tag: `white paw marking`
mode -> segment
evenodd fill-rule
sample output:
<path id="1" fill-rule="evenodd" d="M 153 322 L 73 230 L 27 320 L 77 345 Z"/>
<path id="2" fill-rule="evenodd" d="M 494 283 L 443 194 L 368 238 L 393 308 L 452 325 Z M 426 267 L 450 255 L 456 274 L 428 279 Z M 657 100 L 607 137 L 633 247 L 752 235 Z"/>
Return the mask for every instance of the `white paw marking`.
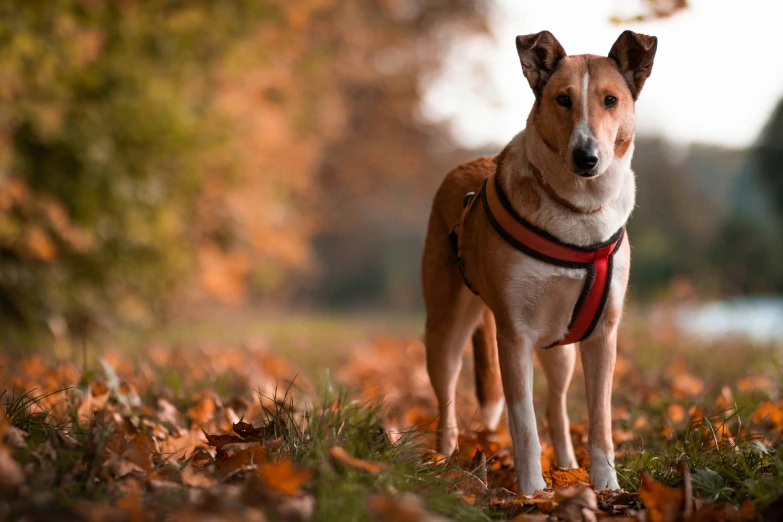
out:
<path id="1" fill-rule="evenodd" d="M 620 488 L 617 478 L 614 461 L 614 456 L 598 451 L 590 451 L 590 457 L 591 465 L 589 475 L 596 491 L 602 491 L 607 489 L 614 490 L 619 490 Z"/>
<path id="2" fill-rule="evenodd" d="M 480 415 L 486 429 L 490 431 L 496 431 L 502 416 L 504 408 L 504 399 L 500 399 L 493 403 L 486 404 L 480 407 Z"/>

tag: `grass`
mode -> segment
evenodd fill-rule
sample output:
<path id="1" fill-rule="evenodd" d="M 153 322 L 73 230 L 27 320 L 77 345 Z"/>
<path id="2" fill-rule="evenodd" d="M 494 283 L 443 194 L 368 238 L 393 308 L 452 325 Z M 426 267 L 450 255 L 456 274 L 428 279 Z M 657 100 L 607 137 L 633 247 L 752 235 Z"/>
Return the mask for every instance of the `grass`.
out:
<path id="1" fill-rule="evenodd" d="M 670 441 L 663 437 L 647 439 L 641 451 L 626 452 L 617 462 L 618 477 L 622 488 L 631 491 L 638 491 L 640 472 L 646 472 L 659 482 L 672 487 L 680 486 L 684 477 L 677 470 L 677 463 L 684 458 L 690 471 L 695 493 L 702 498 L 715 502 L 727 502 L 738 505 L 747 500 L 753 501 L 762 509 L 783 495 L 783 458 L 781 441 L 777 440 L 768 447 L 759 441 L 759 434 L 722 438 L 720 433 L 724 425 L 731 423 L 740 426 L 742 411 L 700 419 L 692 419 L 686 429 L 676 432 Z"/>
<path id="2" fill-rule="evenodd" d="M 289 456 L 295 463 L 315 470 L 313 478 L 304 489 L 315 497 L 315 520 L 375 520 L 368 509 L 368 494 L 396 495 L 411 492 L 421 496 L 428 510 L 459 520 L 489 520 L 482 511 L 462 501 L 452 488 L 453 482 L 442 475 L 458 466 L 450 461 L 428 465 L 422 457 L 426 451 L 421 432 L 404 432 L 393 443 L 383 427 L 383 409 L 379 404 L 353 402 L 344 388 L 335 390 L 327 386 L 318 401 L 308 404 L 305 396 L 295 400 L 291 386 L 280 396 L 265 397 L 257 391 L 262 414 L 254 424 L 264 428 L 266 443 L 278 441 L 277 456 Z M 57 488 L 52 497 L 38 495 L 36 503 L 51 502 L 45 507 L 26 504 L 23 499 L 11 499 L 15 515 L 48 513 L 55 509 L 71 510 L 74 500 L 111 501 L 112 494 L 98 478 L 103 461 L 102 454 L 109 441 L 111 430 L 101 429 L 91 446 L 88 439 L 95 436 L 88 426 L 80 426 L 74 414 L 70 422 L 57 421 L 52 415 L 34 411 L 46 395 L 36 395 L 33 390 L 20 395 L 3 391 L 5 413 L 12 425 L 31 434 L 29 446 L 18 458 L 23 465 L 42 459 L 40 455 L 51 434 L 58 431 L 70 433 L 83 445 L 77 449 L 58 448 Z M 351 456 L 387 465 L 389 471 L 375 475 L 336 462 L 329 456 L 329 449 L 341 445 Z M 174 511 L 188 500 L 186 495 L 165 498 L 166 510 Z M 81 471 L 73 474 L 73 465 Z"/>
<path id="3" fill-rule="evenodd" d="M 399 494 L 410 492 L 422 495 L 428 509 L 455 519 L 468 521 L 489 519 L 481 511 L 462 501 L 453 491 L 451 481 L 443 478 L 446 471 L 457 468 L 456 464 L 447 461 L 437 464 L 423 464 L 424 443 L 419 432 L 413 431 L 402 433 L 398 440 L 392 442 L 383 427 L 383 410 L 381 405 L 351 401 L 345 389 L 335 391 L 327 386 L 320 400 L 304 412 L 302 423 L 289 421 L 297 416 L 296 409 L 287 391 L 282 400 L 273 400 L 274 408 L 264 408 L 263 425 L 273 429 L 272 438 L 282 437 L 281 453 L 288 454 L 299 464 L 316 469 L 316 478 L 311 488 L 316 500 L 316 520 L 373 520 L 367 507 L 367 493 Z M 328 451 L 335 446 L 343 447 L 351 456 L 388 465 L 390 471 L 375 475 L 332 462 Z"/>
<path id="4" fill-rule="evenodd" d="M 175 330 L 165 333 L 175 346 L 209 338 L 218 348 L 208 351 L 180 349 L 166 363 L 151 363 L 140 349 L 136 351 L 136 362 L 117 369 L 120 380 L 133 382 L 133 372 L 146 374 L 136 382 L 146 409 L 120 412 L 122 417 L 151 433 L 157 421 L 149 410 L 163 396 L 178 410 L 184 431 L 196 426 L 186 413 L 208 395 L 218 401 L 213 419 L 237 396 L 249 398 L 254 381 L 241 373 L 247 362 L 235 354 L 211 362 L 211 369 L 197 371 L 192 359 L 221 357 L 223 342 L 241 346 L 262 330 L 275 355 L 284 354 L 317 383 L 321 393 L 307 392 L 312 386 L 290 387 L 274 393 L 258 391 L 247 419 L 266 429 L 266 443 L 277 448 L 275 456 L 288 456 L 298 465 L 314 471 L 304 490 L 315 499 L 315 520 L 371 520 L 367 495 L 378 494 L 394 497 L 409 492 L 422 496 L 427 509 L 457 520 L 486 520 L 505 516 L 466 503 L 455 490 L 454 470 L 465 470 L 465 462 L 448 459 L 436 464 L 427 462 L 432 434 L 411 430 L 394 437 L 386 431 L 389 410 L 413 407 L 397 384 L 398 403 L 391 406 L 374 391 L 375 401 L 358 401 L 354 399 L 369 394 L 329 386 L 324 367 L 349 358 L 352 351 L 374 331 L 401 332 L 405 339 L 415 338 L 417 319 L 402 320 L 378 329 L 378 318 L 352 318 L 346 322 L 334 316 L 298 316 L 277 322 L 270 318 L 233 329 L 234 322 L 221 342 L 208 333 L 220 333 L 208 324 L 191 332 Z M 613 405 L 627 412 L 615 419 L 614 427 L 634 434 L 632 440 L 617 444 L 617 469 L 621 486 L 629 491 L 638 491 L 642 471 L 667 486 L 676 487 L 684 480 L 676 464 L 684 459 L 688 466 L 695 493 L 706 500 L 739 505 L 751 499 L 760 510 L 783 495 L 783 441 L 780 433 L 758 433 L 748 427 L 759 401 L 781 397 L 783 378 L 783 360 L 779 346 L 759 345 L 732 340 L 704 343 L 655 337 L 631 322 L 620 354 L 633 369 L 618 377 Z M 82 500 L 115 503 L 120 494 L 102 476 L 100 454 L 111 434 L 102 431 L 97 448 L 86 454 L 89 425 L 77 423 L 74 403 L 66 404 L 71 416 L 63 420 L 52 413 L 53 401 L 61 405 L 80 396 L 77 390 L 63 387 L 52 394 L 32 390 L 22 393 L 15 388 L 0 393 L 0 404 L 12 425 L 30 434 L 28 455 L 18 457 L 22 465 L 38 465 L 44 445 L 56 440 L 58 432 L 67 433 L 83 444 L 77 448 L 54 447 L 58 454 L 56 481 L 40 483 L 64 510 Z M 402 340 L 398 357 L 406 362 L 385 367 L 387 359 L 381 359 L 378 381 L 424 366 L 406 340 Z M 669 367 L 675 361 L 703 381 L 703 390 L 684 396 L 674 394 Z M 353 457 L 387 465 L 387 471 L 376 475 L 348 466 L 330 456 L 330 448 L 341 446 Z M 569 411 L 576 422 L 585 421 L 583 379 L 578 368 L 569 398 Z M 158 503 L 167 514 L 188 503 L 188 495 L 180 492 L 145 500 L 146 507 Z M 9 498 L 7 492 L 1 495 L 19 516 L 29 513 L 31 499 Z M 761 390 L 736 386 L 742 378 L 764 376 L 772 384 Z M 686 412 L 697 406 L 707 415 L 674 420 L 668 410 L 675 405 Z M 726 386 L 732 389 L 731 406 L 720 411 L 714 400 Z M 543 412 L 544 379 L 536 373 L 536 411 Z M 101 370 L 82 372 L 80 388 L 102 378 Z M 106 408 L 116 413 L 118 406 L 114 390 Z M 469 356 L 462 379 L 471 383 Z M 153 472 L 163 471 L 169 463 L 157 460 Z M 396 350 L 386 342 L 384 357 Z M 259 352 L 249 350 L 247 360 L 259 357 Z M 634 424 L 641 417 L 647 421 L 643 429 Z"/>
<path id="5" fill-rule="evenodd" d="M 51 433 L 65 429 L 69 424 L 58 420 L 50 414 L 50 410 L 45 409 L 42 405 L 43 401 L 50 397 L 67 392 L 70 388 L 65 388 L 47 393 L 37 393 L 38 389 L 32 389 L 22 393 L 14 388 L 9 392 L 6 388 L 0 394 L 0 405 L 3 409 L 6 417 L 12 426 L 25 432 L 34 440 L 43 440 Z"/>

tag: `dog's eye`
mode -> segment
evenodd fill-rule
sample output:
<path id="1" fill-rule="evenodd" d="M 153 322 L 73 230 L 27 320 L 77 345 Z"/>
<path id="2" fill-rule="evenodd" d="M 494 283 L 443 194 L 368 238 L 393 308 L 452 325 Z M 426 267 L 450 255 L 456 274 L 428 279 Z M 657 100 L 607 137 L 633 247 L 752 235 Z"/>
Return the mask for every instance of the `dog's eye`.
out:
<path id="1" fill-rule="evenodd" d="M 608 95 L 605 99 L 605 107 L 608 108 L 613 107 L 617 104 L 618 100 L 615 96 Z"/>
<path id="2" fill-rule="evenodd" d="M 557 103 L 562 106 L 568 108 L 572 107 L 571 106 L 571 100 L 569 96 L 568 95 L 560 94 L 556 99 Z"/>

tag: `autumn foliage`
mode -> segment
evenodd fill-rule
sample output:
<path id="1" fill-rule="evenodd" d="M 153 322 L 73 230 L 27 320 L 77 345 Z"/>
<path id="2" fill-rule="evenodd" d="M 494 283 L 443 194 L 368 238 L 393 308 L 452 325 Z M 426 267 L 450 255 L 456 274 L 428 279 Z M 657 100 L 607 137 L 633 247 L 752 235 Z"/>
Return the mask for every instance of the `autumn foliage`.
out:
<path id="1" fill-rule="evenodd" d="M 173 348 L 153 343 L 135 358 L 106 349 L 92 372 L 48 356 L 5 357 L 0 364 L 0 380 L 9 385 L 2 397 L 4 408 L 0 429 L 0 485 L 7 512 L 20 516 L 65 509 L 75 517 L 137 519 L 176 517 L 271 517 L 330 520 L 340 513 L 380 520 L 479 520 L 486 513 L 501 519 L 538 520 L 543 514 L 561 520 L 590 520 L 615 517 L 619 520 L 754 520 L 781 494 L 778 450 L 783 427 L 783 404 L 778 399 L 774 372 L 745 373 L 725 366 L 709 381 L 695 372 L 698 353 L 646 351 L 661 358 L 663 371 L 633 362 L 630 337 L 622 341 L 615 384 L 614 414 L 618 472 L 624 492 L 594 492 L 589 483 L 584 400 L 579 400 L 571 431 L 581 469 L 557 468 L 552 448 L 544 435 L 542 461 L 549 489 L 528 496 L 516 494 L 510 435 L 504 426 L 495 434 L 484 431 L 478 419 L 470 379 L 465 376 L 456 401 L 464 429 L 454 456 L 432 451 L 437 408 L 427 379 L 422 343 L 384 337 L 355 352 L 335 374 L 337 382 L 324 388 L 312 384 L 289 363 L 267 351 L 212 345 Z M 333 391 L 338 383 L 350 393 Z M 732 347 L 717 347 L 731 355 Z"/>

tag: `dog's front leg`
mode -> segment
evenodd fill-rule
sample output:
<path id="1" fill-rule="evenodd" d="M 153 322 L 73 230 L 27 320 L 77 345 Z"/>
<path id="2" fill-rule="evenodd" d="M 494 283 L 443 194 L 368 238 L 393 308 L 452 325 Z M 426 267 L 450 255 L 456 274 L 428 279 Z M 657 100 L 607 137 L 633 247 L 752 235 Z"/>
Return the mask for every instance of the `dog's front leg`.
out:
<path id="1" fill-rule="evenodd" d="M 592 338 L 581 342 L 580 349 L 585 379 L 589 421 L 588 444 L 588 452 L 590 459 L 590 477 L 597 491 L 608 489 L 619 489 L 614 460 L 614 451 L 611 427 L 611 405 L 612 385 L 616 356 L 616 348 L 617 332 L 616 328 L 597 330 Z"/>
<path id="2" fill-rule="evenodd" d="M 504 393 L 508 409 L 509 426 L 513 445 L 515 467 L 518 480 L 518 491 L 528 495 L 537 490 L 547 488 L 542 476 L 541 459 L 541 448 L 538 435 L 532 395 L 533 381 L 532 354 L 532 342 L 523 335 L 516 334 L 498 325 L 498 349 Z"/>

